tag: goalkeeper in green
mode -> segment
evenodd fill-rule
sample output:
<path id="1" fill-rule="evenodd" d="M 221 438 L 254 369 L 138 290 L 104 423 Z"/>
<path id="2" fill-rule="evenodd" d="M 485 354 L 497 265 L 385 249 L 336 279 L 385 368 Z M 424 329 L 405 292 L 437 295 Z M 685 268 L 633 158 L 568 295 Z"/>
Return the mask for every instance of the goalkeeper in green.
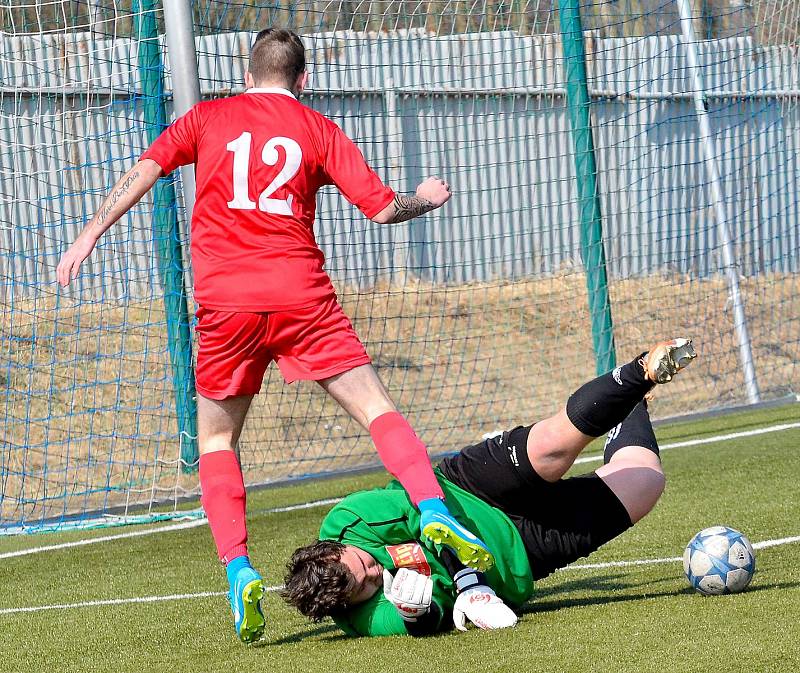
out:
<path id="1" fill-rule="evenodd" d="M 517 616 L 508 606 L 519 606 L 533 595 L 535 581 L 597 549 L 643 518 L 656 504 L 665 484 L 658 447 L 644 399 L 655 385 L 667 382 L 696 356 L 690 339 L 676 339 L 658 344 L 648 352 L 579 388 L 556 415 L 530 426 L 518 427 L 465 449 L 441 463 L 436 474 L 455 516 L 479 534 L 495 555 L 496 565 L 484 573 L 462 566 L 453 553 L 419 536 L 419 515 L 396 480 L 381 489 L 354 493 L 335 506 L 323 520 L 318 542 L 296 550 L 287 566 L 283 598 L 315 621 L 330 616 L 348 635 L 424 635 L 448 629 L 453 625 L 464 630 L 467 619 L 484 630 L 515 625 Z M 603 466 L 590 474 L 562 479 L 584 446 L 607 432 Z"/>

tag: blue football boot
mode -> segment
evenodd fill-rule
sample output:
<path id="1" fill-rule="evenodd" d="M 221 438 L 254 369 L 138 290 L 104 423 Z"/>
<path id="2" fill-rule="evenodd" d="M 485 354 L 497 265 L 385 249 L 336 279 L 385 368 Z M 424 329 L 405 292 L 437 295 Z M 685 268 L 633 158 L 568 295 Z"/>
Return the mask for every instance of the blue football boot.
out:
<path id="1" fill-rule="evenodd" d="M 483 542 L 463 526 L 451 515 L 443 501 L 436 499 L 424 500 L 419 503 L 420 513 L 420 525 L 421 533 L 435 544 L 444 545 L 450 548 L 464 565 L 483 572 L 494 566 L 493 554 Z"/>
<path id="2" fill-rule="evenodd" d="M 236 633 L 243 643 L 252 643 L 258 640 L 263 634 L 265 627 L 265 619 L 261 608 L 260 601 L 264 594 L 264 588 L 262 578 L 258 572 L 251 567 L 245 566 L 238 570 L 231 585 L 229 596 L 232 611 L 234 616 Z"/>

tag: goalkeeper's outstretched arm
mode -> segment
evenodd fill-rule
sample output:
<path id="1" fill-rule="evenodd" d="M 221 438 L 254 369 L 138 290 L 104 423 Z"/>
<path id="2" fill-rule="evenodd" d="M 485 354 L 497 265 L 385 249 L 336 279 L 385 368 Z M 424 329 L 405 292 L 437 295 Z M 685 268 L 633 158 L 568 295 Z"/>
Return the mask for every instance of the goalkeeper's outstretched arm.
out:
<path id="1" fill-rule="evenodd" d="M 76 240 L 63 255 L 57 267 L 57 279 L 61 286 L 67 286 L 71 280 L 76 279 L 81 264 L 92 252 L 98 239 L 106 231 L 141 199 L 162 175 L 161 165 L 150 159 L 145 159 L 136 163 L 114 186 L 101 205 L 99 209 L 84 228 Z"/>

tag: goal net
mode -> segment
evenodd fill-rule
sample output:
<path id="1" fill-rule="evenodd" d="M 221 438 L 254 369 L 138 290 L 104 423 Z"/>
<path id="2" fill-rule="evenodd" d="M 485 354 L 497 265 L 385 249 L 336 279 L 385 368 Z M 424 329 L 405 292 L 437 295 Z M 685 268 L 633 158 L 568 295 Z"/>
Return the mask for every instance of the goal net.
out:
<path id="1" fill-rule="evenodd" d="M 551 415 L 581 382 L 628 360 L 666 336 L 691 336 L 700 354 L 690 373 L 659 392 L 652 415 L 665 417 L 784 398 L 800 388 L 800 117 L 800 3 L 777 0 L 626 0 L 599 2 L 366 0 L 362 2 L 194 0 L 194 32 L 201 96 L 207 99 L 240 93 L 250 45 L 258 29 L 278 24 L 299 32 L 306 46 L 311 80 L 302 102 L 332 118 L 355 140 L 379 175 L 397 191 L 411 192 L 428 175 L 446 176 L 455 193 L 446 207 L 406 224 L 380 225 L 367 221 L 331 188 L 320 193 L 316 232 L 338 295 L 389 390 L 433 455 L 450 452 L 491 432 Z M 192 359 L 192 296 L 184 190 L 179 174 L 161 183 L 105 235 L 69 289 L 57 287 L 55 265 L 111 187 L 173 117 L 172 82 L 184 74 L 170 64 L 161 3 L 154 0 L 24 0 L 0 6 L 0 534 L 174 517 L 182 500 L 198 495 Z M 311 382 L 285 386 L 276 368 L 269 369 L 238 446 L 247 484 L 274 483 L 379 464 L 369 437 Z"/>

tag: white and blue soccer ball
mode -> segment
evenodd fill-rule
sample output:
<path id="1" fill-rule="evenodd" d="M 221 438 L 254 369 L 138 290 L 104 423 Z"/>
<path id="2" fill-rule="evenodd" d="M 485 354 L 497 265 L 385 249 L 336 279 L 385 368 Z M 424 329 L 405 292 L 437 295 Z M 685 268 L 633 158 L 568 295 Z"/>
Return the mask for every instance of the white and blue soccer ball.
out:
<path id="1" fill-rule="evenodd" d="M 739 531 L 725 526 L 714 526 L 702 530 L 693 537 L 685 549 L 683 560 L 686 577 L 693 588 L 704 595 L 717 595 L 741 592 L 749 585 L 756 567 L 753 547 L 747 537 Z"/>

